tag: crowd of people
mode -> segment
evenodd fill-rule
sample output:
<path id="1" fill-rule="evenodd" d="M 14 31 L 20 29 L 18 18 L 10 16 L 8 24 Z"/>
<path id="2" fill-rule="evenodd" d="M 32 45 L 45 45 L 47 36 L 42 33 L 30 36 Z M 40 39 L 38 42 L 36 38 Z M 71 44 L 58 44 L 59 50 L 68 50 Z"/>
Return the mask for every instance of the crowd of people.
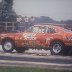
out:
<path id="1" fill-rule="evenodd" d="M 27 29 L 34 24 L 34 17 L 33 16 L 29 17 L 25 16 L 26 17 L 21 18 L 23 17 L 18 17 L 17 19 L 16 30 L 23 31 Z"/>
<path id="2" fill-rule="evenodd" d="M 29 17 L 25 16 L 26 17 L 18 16 L 17 19 L 17 21 L 13 23 L 14 22 L 10 22 L 6 23 L 8 22 L 0 23 L 1 24 L 0 27 L 0 33 L 7 32 L 16 32 L 21 31 L 19 32 L 24 31 L 34 24 L 34 20 L 35 20 L 33 16 Z M 8 25 L 10 26 L 7 26 Z M 14 28 L 13 29 L 13 27 L 14 27 Z"/>

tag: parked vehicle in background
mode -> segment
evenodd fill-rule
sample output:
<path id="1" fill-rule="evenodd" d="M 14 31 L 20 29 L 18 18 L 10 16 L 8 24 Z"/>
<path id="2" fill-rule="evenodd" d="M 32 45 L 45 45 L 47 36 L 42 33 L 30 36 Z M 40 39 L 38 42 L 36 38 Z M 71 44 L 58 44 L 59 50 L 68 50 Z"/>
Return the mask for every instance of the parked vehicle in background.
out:
<path id="1" fill-rule="evenodd" d="M 69 46 L 72 46 L 72 31 L 68 30 L 58 26 L 48 25 L 35 25 L 31 27 L 24 32 L 14 33 L 5 33 L 0 35 L 0 42 L 4 51 L 7 52 L 11 52 L 15 49 L 17 52 L 21 53 L 25 51 L 26 50 L 31 49 L 29 48 L 35 49 L 39 49 L 50 50 L 52 55 L 58 55 L 63 54 L 69 51 L 66 50 L 72 48 Z"/>

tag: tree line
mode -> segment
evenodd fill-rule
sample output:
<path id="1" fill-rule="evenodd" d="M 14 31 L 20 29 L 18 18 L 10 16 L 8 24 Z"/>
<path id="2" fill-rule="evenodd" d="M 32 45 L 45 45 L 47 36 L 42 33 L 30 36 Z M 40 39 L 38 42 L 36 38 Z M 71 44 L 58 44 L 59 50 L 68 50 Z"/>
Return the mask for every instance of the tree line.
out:
<path id="1" fill-rule="evenodd" d="M 13 0 L 2 0 L 0 3 L 0 22 L 16 22 L 18 16 L 14 10 L 13 9 Z M 33 17 L 35 18 L 34 22 L 37 23 L 50 23 L 63 24 L 72 24 L 72 20 L 68 20 L 62 21 L 64 20 L 58 21 L 54 20 L 51 18 L 47 16 L 42 16 L 38 17 Z M 21 17 L 23 18 L 22 15 Z"/>

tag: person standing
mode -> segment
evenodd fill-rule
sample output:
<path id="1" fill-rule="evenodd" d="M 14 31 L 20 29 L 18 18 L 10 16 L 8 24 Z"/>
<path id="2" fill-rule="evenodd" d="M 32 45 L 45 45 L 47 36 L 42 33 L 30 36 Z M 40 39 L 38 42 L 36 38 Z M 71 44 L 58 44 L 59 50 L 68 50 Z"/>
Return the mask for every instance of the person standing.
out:
<path id="1" fill-rule="evenodd" d="M 15 28 L 16 31 L 19 32 L 20 32 L 20 25 L 22 20 L 21 16 L 18 16 L 17 21 Z"/>
<path id="2" fill-rule="evenodd" d="M 32 15 L 29 19 L 30 26 L 33 26 L 34 25 L 34 21 L 35 19 Z"/>
<path id="3" fill-rule="evenodd" d="M 26 15 L 24 19 L 25 21 L 25 30 L 28 29 L 29 25 L 29 19 Z"/>

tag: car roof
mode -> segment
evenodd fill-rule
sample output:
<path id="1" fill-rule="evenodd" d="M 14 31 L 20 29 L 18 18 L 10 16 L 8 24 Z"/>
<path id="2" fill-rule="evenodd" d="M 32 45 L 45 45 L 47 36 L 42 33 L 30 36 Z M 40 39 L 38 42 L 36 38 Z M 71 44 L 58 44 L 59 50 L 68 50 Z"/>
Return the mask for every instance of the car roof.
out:
<path id="1" fill-rule="evenodd" d="M 46 27 L 57 28 L 62 28 L 62 27 L 55 25 L 40 25 L 36 24 L 38 25 L 33 25 L 36 26 Z"/>
<path id="2" fill-rule="evenodd" d="M 57 25 L 33 25 L 35 26 L 46 27 L 52 28 L 56 30 L 55 31 L 59 33 L 60 32 L 64 32 L 63 29 L 64 28 Z"/>

